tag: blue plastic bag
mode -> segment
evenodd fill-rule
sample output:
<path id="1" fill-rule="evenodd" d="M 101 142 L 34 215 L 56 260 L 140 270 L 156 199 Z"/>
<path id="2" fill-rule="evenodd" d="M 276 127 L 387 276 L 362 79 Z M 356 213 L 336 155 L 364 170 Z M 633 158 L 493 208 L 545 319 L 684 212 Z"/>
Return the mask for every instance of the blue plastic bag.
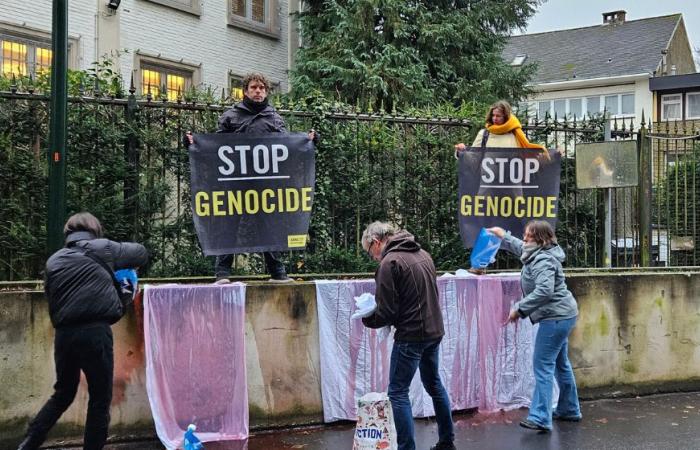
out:
<path id="1" fill-rule="evenodd" d="M 131 293 L 133 298 L 138 290 L 138 275 L 134 269 L 120 269 L 115 272 L 114 275 L 115 278 L 120 285 L 122 290 L 122 294 Z"/>
<path id="2" fill-rule="evenodd" d="M 473 246 L 470 259 L 472 269 L 483 269 L 495 261 L 495 257 L 500 247 L 501 241 L 502 239 L 482 227 Z"/>
<path id="3" fill-rule="evenodd" d="M 197 427 L 193 424 L 189 424 L 184 436 L 184 442 L 183 444 L 184 450 L 199 450 L 205 448 L 201 442 L 194 433 Z"/>

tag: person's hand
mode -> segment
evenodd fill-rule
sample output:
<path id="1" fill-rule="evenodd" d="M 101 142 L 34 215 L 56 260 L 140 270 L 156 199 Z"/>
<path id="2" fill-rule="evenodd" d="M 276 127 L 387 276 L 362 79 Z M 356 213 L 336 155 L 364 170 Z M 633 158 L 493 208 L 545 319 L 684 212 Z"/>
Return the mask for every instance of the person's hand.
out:
<path id="1" fill-rule="evenodd" d="M 508 317 L 506 321 L 503 325 L 507 325 L 507 324 L 515 322 L 520 319 L 520 314 L 519 314 L 517 309 L 512 309 L 514 310 L 511 310 Z"/>
<path id="2" fill-rule="evenodd" d="M 193 136 L 191 131 L 187 131 L 185 134 L 185 137 L 189 143 L 189 145 L 192 145 L 194 142 Z"/>
<path id="3" fill-rule="evenodd" d="M 463 143 L 457 143 L 459 144 L 455 144 L 454 149 L 455 147 L 455 154 L 454 152 L 455 159 L 459 159 L 459 153 L 460 153 L 466 150 L 466 145 Z"/>
<path id="4" fill-rule="evenodd" d="M 310 129 L 312 130 L 309 130 L 308 135 L 309 140 L 315 142 L 317 138 L 317 134 L 315 130 L 314 129 Z"/>
<path id="5" fill-rule="evenodd" d="M 504 229 L 500 227 L 490 227 L 492 228 L 487 228 L 487 231 L 490 232 L 500 238 L 502 238 L 504 237 L 506 233 Z"/>

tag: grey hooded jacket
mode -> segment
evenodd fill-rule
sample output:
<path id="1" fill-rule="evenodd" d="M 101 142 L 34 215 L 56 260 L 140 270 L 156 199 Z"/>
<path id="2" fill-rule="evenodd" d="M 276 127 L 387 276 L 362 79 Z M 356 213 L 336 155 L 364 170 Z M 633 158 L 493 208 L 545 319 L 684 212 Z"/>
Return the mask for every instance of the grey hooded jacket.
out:
<path id="1" fill-rule="evenodd" d="M 576 301 L 566 284 L 562 266 L 565 256 L 563 250 L 557 245 L 552 246 L 538 249 L 524 262 L 521 274 L 521 285 L 524 298 L 514 306 L 523 318 L 528 316 L 533 324 L 545 320 L 563 320 L 578 316 L 578 310 Z M 521 258 L 523 250 L 523 241 L 506 233 L 500 247 Z"/>

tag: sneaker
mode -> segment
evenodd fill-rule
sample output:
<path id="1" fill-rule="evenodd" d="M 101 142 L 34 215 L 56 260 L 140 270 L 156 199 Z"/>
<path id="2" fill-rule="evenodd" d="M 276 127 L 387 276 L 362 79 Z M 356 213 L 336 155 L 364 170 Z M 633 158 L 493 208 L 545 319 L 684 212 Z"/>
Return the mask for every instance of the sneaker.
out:
<path id="1" fill-rule="evenodd" d="M 430 450 L 456 450 L 456 448 L 453 442 L 438 442 L 436 445 L 431 447 Z"/>
<path id="2" fill-rule="evenodd" d="M 519 422 L 519 425 L 524 428 L 537 431 L 540 433 L 546 433 L 550 431 L 549 429 L 533 422 L 529 420 L 526 419 Z"/>
<path id="3" fill-rule="evenodd" d="M 552 419 L 556 421 L 573 422 L 579 422 L 582 420 L 582 416 L 560 416 L 556 414 L 553 414 Z"/>
<path id="4" fill-rule="evenodd" d="M 229 284 L 232 282 L 227 278 L 219 278 L 213 283 L 216 285 L 222 285 Z"/>

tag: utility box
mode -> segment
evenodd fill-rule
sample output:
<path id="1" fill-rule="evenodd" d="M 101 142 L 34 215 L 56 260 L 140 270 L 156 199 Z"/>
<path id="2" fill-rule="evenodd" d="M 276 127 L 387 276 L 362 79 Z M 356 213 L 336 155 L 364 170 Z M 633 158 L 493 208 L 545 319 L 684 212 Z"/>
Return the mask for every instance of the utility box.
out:
<path id="1" fill-rule="evenodd" d="M 582 189 L 607 188 L 629 187 L 638 185 L 638 165 L 637 142 L 633 140 L 625 141 L 609 141 L 593 143 L 576 144 L 576 180 L 577 188 Z"/>

